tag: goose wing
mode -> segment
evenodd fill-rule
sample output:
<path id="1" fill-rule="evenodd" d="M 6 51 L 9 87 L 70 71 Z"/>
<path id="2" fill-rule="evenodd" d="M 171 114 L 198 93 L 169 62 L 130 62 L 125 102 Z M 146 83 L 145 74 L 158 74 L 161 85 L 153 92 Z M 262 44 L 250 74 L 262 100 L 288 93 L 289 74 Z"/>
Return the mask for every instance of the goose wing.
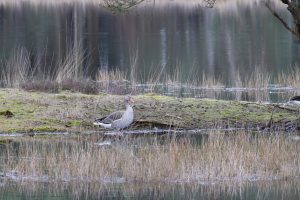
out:
<path id="1" fill-rule="evenodd" d="M 109 115 L 95 120 L 95 122 L 99 122 L 108 124 L 113 122 L 114 121 L 119 119 L 123 116 L 125 111 L 118 111 L 114 112 Z"/>
<path id="2" fill-rule="evenodd" d="M 295 97 L 291 97 L 290 100 L 291 101 L 300 101 L 300 96 L 293 96 Z"/>

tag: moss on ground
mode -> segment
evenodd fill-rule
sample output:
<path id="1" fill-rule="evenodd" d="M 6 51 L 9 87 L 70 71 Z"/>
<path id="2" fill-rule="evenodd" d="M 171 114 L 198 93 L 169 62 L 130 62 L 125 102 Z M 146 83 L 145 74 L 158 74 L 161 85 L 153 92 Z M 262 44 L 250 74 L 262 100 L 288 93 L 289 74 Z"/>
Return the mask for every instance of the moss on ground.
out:
<path id="1" fill-rule="evenodd" d="M 123 100 L 123 96 L 102 94 L 98 95 L 87 95 L 79 93 L 74 93 L 65 91 L 58 94 L 43 93 L 35 92 L 27 92 L 16 89 L 0 89 L 0 113 L 11 112 L 13 116 L 0 115 L 1 126 L 0 127 L 0 132 L 29 132 L 36 131 L 41 132 L 64 131 L 78 131 L 99 130 L 91 124 L 95 118 L 101 117 L 119 109 L 124 109 Z M 287 122 L 297 120 L 297 113 L 271 105 L 258 104 L 247 102 L 186 98 L 182 99 L 150 93 L 147 94 L 135 96 L 135 123 L 129 128 L 133 129 L 164 126 L 162 127 L 168 127 L 172 126 L 182 128 L 203 128 L 226 127 L 262 127 L 269 123 L 273 110 L 273 122 L 278 126 L 283 126 Z"/>
<path id="2" fill-rule="evenodd" d="M 57 131 L 57 129 L 53 127 L 45 126 L 38 126 L 40 127 L 36 127 L 32 129 L 32 132 L 53 132 Z"/>
<path id="3" fill-rule="evenodd" d="M 76 126 L 80 126 L 81 125 L 81 121 L 77 120 L 72 120 L 74 121 L 70 121 L 66 123 L 66 126 L 71 126 L 69 127 Z"/>

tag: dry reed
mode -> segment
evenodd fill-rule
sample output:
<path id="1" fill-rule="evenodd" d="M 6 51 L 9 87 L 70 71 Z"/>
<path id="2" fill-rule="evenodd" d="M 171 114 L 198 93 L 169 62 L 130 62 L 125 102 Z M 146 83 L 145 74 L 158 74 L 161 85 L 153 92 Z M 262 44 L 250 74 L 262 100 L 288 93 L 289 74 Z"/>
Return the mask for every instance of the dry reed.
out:
<path id="1" fill-rule="evenodd" d="M 280 73 L 275 81 L 276 83 L 280 83 L 280 84 L 288 87 L 292 87 L 296 89 L 299 89 L 300 87 L 300 68 L 298 67 L 292 67 L 294 68 L 290 68 L 287 73 Z"/>
<path id="2" fill-rule="evenodd" d="M 222 87 L 225 85 L 223 84 L 222 83 L 222 82 L 220 78 L 218 80 L 216 77 L 207 75 L 204 73 L 202 75 L 202 79 L 200 85 L 201 86 L 207 88 Z"/>
<path id="3" fill-rule="evenodd" d="M 259 67 L 255 67 L 252 73 L 248 76 L 246 76 L 242 78 L 240 72 L 237 72 L 236 75 L 234 82 L 232 83 L 235 87 L 242 88 L 252 89 L 261 90 L 267 90 L 269 87 L 271 76 L 270 74 L 264 71 L 260 68 Z"/>
<path id="4" fill-rule="evenodd" d="M 245 86 L 248 88 L 266 89 L 268 89 L 268 87 L 270 83 L 270 74 L 269 74 L 261 69 L 262 68 L 256 67 L 255 68 L 253 72 L 245 83 Z"/>
<path id="5" fill-rule="evenodd" d="M 285 73 L 280 73 L 277 77 L 273 77 L 271 83 L 271 75 L 257 66 L 249 76 L 242 77 L 238 71 L 234 79 L 230 84 L 224 82 L 227 80 L 218 79 L 214 76 L 203 73 L 199 77 L 199 71 L 192 66 L 188 73 L 183 73 L 185 67 L 179 63 L 175 66 L 172 72 L 168 74 L 166 66 L 150 67 L 149 72 L 142 77 L 138 74 L 140 70 L 138 64 L 138 50 L 134 51 L 130 59 L 129 73 L 116 70 L 106 71 L 99 71 L 95 76 L 87 74 L 83 70 L 89 67 L 84 65 L 86 58 L 84 51 L 79 43 L 69 48 L 67 56 L 58 61 L 49 71 L 42 71 L 42 66 L 36 66 L 39 64 L 30 62 L 30 52 L 23 48 L 16 48 L 8 61 L 0 61 L 3 63 L 0 75 L 1 81 L 0 85 L 3 87 L 20 87 L 26 90 L 31 90 L 47 92 L 58 92 L 65 89 L 77 92 L 81 92 L 91 94 L 96 94 L 100 92 L 119 94 L 149 92 L 163 92 L 164 94 L 181 95 L 181 93 L 193 94 L 194 96 L 200 96 L 209 90 L 224 89 L 226 84 L 231 89 L 236 90 L 235 99 L 240 100 L 245 92 L 255 101 L 265 101 L 269 100 L 270 83 L 290 87 L 296 89 L 300 88 L 300 72 L 299 67 L 296 66 Z M 44 82 L 51 82 L 54 87 L 48 87 Z"/>
<path id="6" fill-rule="evenodd" d="M 119 70 L 113 70 L 109 71 L 99 70 L 97 73 L 96 77 L 96 81 L 100 82 L 107 83 L 117 81 L 115 82 L 122 81 L 126 80 L 125 74 L 124 74 Z"/>
<path id="7" fill-rule="evenodd" d="M 36 68 L 35 66 L 31 66 L 30 60 L 30 56 L 29 52 L 25 49 L 20 47 L 17 47 L 12 53 L 10 57 L 4 64 L 2 67 L 2 71 L 0 74 L 0 80 L 2 80 L 2 84 L 7 87 L 19 87 L 19 85 L 28 81 L 31 80 L 36 72 Z"/>
<path id="8" fill-rule="evenodd" d="M 96 182 L 116 182 L 120 181 L 131 182 L 198 182 L 223 181 L 230 180 L 239 181 L 295 177 L 300 175 L 300 157 L 298 153 L 300 149 L 300 143 L 289 140 L 283 136 L 276 136 L 270 137 L 262 135 L 253 136 L 242 131 L 236 135 L 228 136 L 220 131 L 212 135 L 205 141 L 200 144 L 196 144 L 188 138 L 174 139 L 164 144 L 157 142 L 151 144 L 143 142 L 135 143 L 129 140 L 121 141 L 109 147 L 105 148 L 97 146 L 90 142 L 51 141 L 45 140 L 22 140 L 17 151 L 17 156 L 14 152 L 14 147 L 11 146 L 5 151 L 4 168 L 5 173 L 13 172 L 21 177 L 47 177 L 48 180 L 55 181 L 67 181 L 76 180 Z"/>
<path id="9" fill-rule="evenodd" d="M 64 60 L 59 61 L 58 66 L 57 73 L 53 79 L 60 83 L 64 80 L 72 79 L 73 80 L 83 80 L 84 78 L 83 63 L 85 59 L 84 52 L 81 47 L 81 45 L 73 45 L 75 46 L 69 48 L 68 54 Z"/>

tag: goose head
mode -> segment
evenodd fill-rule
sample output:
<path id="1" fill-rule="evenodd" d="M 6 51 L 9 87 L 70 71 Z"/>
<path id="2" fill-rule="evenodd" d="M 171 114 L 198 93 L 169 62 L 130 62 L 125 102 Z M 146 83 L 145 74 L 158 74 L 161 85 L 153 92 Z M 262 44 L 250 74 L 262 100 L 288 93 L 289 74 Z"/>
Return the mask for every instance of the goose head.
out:
<path id="1" fill-rule="evenodd" d="M 133 98 L 130 96 L 129 95 L 125 96 L 125 99 L 124 99 L 126 107 L 128 105 L 132 106 L 132 105 L 134 102 Z"/>

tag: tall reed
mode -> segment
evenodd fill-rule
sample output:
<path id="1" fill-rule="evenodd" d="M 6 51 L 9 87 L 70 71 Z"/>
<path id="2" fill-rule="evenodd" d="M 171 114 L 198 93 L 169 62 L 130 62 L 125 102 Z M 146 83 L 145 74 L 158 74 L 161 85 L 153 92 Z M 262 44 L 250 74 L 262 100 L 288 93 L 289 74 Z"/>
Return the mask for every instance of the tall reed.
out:
<path id="1" fill-rule="evenodd" d="M 130 81 L 132 88 L 135 88 L 136 84 L 138 79 L 137 78 L 138 60 L 138 54 L 139 52 L 137 48 L 136 50 L 131 53 L 132 55 L 129 60 L 130 70 Z"/>
<path id="2" fill-rule="evenodd" d="M 291 68 L 285 73 L 280 73 L 275 81 L 276 83 L 280 83 L 282 85 L 291 87 L 299 89 L 300 87 L 300 68 L 298 66 L 294 66 L 296 67 Z"/>
<path id="3" fill-rule="evenodd" d="M 36 66 L 31 66 L 30 58 L 30 54 L 29 53 L 25 48 L 19 47 L 15 49 L 14 50 L 9 58 L 2 66 L 1 76 L 2 84 L 7 87 L 17 87 L 22 83 L 26 82 L 32 79 L 36 72 Z"/>
<path id="4" fill-rule="evenodd" d="M 257 66 L 254 69 L 248 76 L 246 74 L 243 78 L 238 70 L 232 84 L 236 87 L 252 89 L 265 90 L 267 90 L 269 86 L 271 79 L 271 75 L 263 70 L 262 68 Z"/>
<path id="5" fill-rule="evenodd" d="M 240 72 L 236 72 L 235 79 L 228 84 L 222 79 L 218 79 L 213 75 L 208 75 L 206 72 L 201 74 L 195 66 L 190 69 L 188 73 L 183 69 L 188 68 L 178 62 L 172 70 L 165 65 L 154 67 L 152 65 L 145 75 L 141 79 L 140 71 L 141 71 L 138 60 L 139 50 L 133 51 L 128 72 L 115 70 L 107 71 L 99 71 L 96 75 L 88 74 L 87 71 L 88 66 L 85 66 L 85 60 L 89 58 L 85 55 L 85 51 L 81 46 L 79 41 L 78 45 L 71 46 L 68 50 L 68 54 L 52 66 L 47 68 L 48 64 L 44 63 L 42 67 L 37 63 L 33 62 L 31 58 L 31 53 L 24 48 L 20 47 L 15 49 L 8 60 L 1 61 L 2 69 L 0 72 L 0 86 L 5 87 L 20 87 L 24 89 L 32 90 L 57 92 L 61 89 L 69 88 L 69 90 L 97 94 L 99 91 L 104 92 L 120 94 L 133 92 L 137 93 L 142 91 L 155 92 L 161 92 L 162 90 L 167 93 L 174 91 L 180 92 L 184 90 L 191 93 L 192 89 L 195 96 L 204 92 L 199 90 L 221 89 L 227 87 L 233 87 L 249 91 L 265 91 L 255 94 L 256 100 L 267 100 L 269 95 L 270 84 L 276 84 L 294 88 L 296 89 L 300 88 L 300 70 L 298 66 L 293 67 L 285 73 L 281 73 L 275 76 L 265 71 L 260 67 L 255 67 L 252 73 L 247 76 L 241 76 Z M 237 93 L 237 100 L 242 95 Z"/>
<path id="6" fill-rule="evenodd" d="M 67 55 L 64 60 L 62 60 L 58 61 L 58 67 L 57 72 L 54 78 L 57 82 L 61 82 L 64 80 L 72 79 L 73 80 L 83 80 L 84 78 L 83 61 L 84 63 L 85 58 L 84 54 L 84 50 L 82 50 L 81 45 L 75 45 L 71 47 L 70 47 Z"/>
<path id="7" fill-rule="evenodd" d="M 296 177 L 300 175 L 300 157 L 298 153 L 300 149 L 300 144 L 288 139 L 284 136 L 279 136 L 269 137 L 261 134 L 254 136 L 241 131 L 229 136 L 220 131 L 216 131 L 199 145 L 189 138 L 174 139 L 161 144 L 158 139 L 154 143 L 140 142 L 129 140 L 120 141 L 107 148 L 100 147 L 91 142 L 60 141 L 38 140 L 22 140 L 16 150 L 14 146 L 9 146 L 4 154 L 5 159 L 3 161 L 4 171 L 7 175 L 12 172 L 21 177 L 47 177 L 48 180 L 57 181 L 64 180 L 68 181 L 77 180 L 97 182 L 116 181 L 121 180 L 131 182 L 150 182 L 154 181 L 165 182 L 184 182 L 215 181 L 233 180 L 238 181 L 267 179 Z"/>

